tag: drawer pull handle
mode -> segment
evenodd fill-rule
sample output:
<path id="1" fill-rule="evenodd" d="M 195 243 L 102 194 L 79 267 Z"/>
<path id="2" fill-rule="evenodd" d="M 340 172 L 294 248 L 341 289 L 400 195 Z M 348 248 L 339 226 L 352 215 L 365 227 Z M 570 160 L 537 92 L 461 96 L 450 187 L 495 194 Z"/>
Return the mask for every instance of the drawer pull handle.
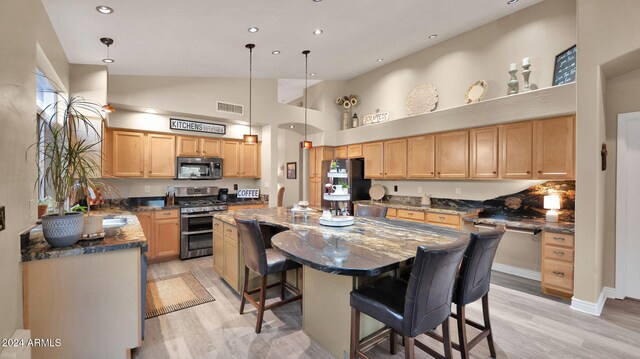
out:
<path id="1" fill-rule="evenodd" d="M 441 220 L 445 220 L 446 218 L 447 217 L 439 216 L 440 221 Z"/>
<path id="2" fill-rule="evenodd" d="M 563 251 L 553 251 L 553 253 L 559 256 L 564 256 L 565 254 L 565 252 Z"/>
<path id="3" fill-rule="evenodd" d="M 563 237 L 553 237 L 554 240 L 561 241 L 565 241 L 565 238 Z"/>
<path id="4" fill-rule="evenodd" d="M 553 270 L 553 274 L 559 277 L 564 277 L 565 273 L 564 272 L 554 271 Z"/>
<path id="5" fill-rule="evenodd" d="M 414 214 L 410 212 L 406 213 L 411 216 L 415 215 Z"/>

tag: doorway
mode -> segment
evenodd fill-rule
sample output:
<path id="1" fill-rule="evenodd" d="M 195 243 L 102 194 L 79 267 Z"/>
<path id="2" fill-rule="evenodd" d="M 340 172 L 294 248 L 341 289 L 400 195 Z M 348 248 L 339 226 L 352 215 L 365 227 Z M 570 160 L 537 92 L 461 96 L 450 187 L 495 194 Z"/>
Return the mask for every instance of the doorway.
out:
<path id="1" fill-rule="evenodd" d="M 640 282 L 637 278 L 640 274 L 640 247 L 640 206 L 636 205 L 640 202 L 640 148 L 640 112 L 619 114 L 618 120 L 617 155 L 616 220 L 616 286 L 617 296 L 623 298 L 628 297 L 640 299 Z"/>

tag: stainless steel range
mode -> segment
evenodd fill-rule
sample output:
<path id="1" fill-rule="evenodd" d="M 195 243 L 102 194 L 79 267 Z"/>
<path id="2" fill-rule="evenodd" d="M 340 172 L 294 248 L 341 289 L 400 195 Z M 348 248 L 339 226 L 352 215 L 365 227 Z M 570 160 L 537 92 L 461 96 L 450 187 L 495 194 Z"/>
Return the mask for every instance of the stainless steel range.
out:
<path id="1" fill-rule="evenodd" d="M 176 204 L 180 205 L 181 221 L 181 243 L 180 258 L 185 259 L 209 255 L 213 254 L 213 222 L 212 213 L 219 211 L 226 211 L 228 207 L 226 203 L 218 200 L 218 187 L 176 187 Z"/>

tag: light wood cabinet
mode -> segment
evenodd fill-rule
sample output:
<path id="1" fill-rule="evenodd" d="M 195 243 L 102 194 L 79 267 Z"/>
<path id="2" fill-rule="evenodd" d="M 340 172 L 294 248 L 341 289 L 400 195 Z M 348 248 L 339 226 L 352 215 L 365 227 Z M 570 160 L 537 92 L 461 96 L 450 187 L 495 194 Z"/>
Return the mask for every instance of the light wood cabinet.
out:
<path id="1" fill-rule="evenodd" d="M 240 287 L 239 278 L 239 255 L 240 257 L 239 251 L 237 227 L 224 223 L 223 248 L 224 261 L 223 262 L 223 277 L 227 283 L 233 287 L 238 292 Z"/>
<path id="2" fill-rule="evenodd" d="M 322 183 L 322 179 L 319 177 L 314 177 L 309 179 L 309 203 L 311 207 L 322 207 L 323 192 L 324 194 Z"/>
<path id="3" fill-rule="evenodd" d="M 154 261 L 177 258 L 180 253 L 180 222 L 178 210 L 164 210 L 160 211 L 149 211 L 139 212 L 136 214 L 144 233 L 148 243 L 148 251 L 147 256 L 150 261 Z"/>
<path id="4" fill-rule="evenodd" d="M 177 156 L 191 156 L 214 157 L 221 157 L 221 140 L 216 138 L 197 137 L 187 136 L 178 136 L 177 141 L 177 150 L 176 152 Z"/>
<path id="5" fill-rule="evenodd" d="M 438 178 L 469 178 L 469 134 L 467 130 L 436 134 L 436 172 Z"/>
<path id="6" fill-rule="evenodd" d="M 544 232 L 542 236 L 542 278 L 541 283 L 543 293 L 548 294 L 556 295 L 569 298 L 573 295 L 574 267 L 574 237 L 572 234 Z"/>
<path id="7" fill-rule="evenodd" d="M 422 136 L 407 138 L 407 178 L 410 179 L 435 178 L 435 135 L 424 135 Z"/>
<path id="8" fill-rule="evenodd" d="M 402 209 L 398 209 L 397 212 L 397 218 L 400 219 L 409 221 L 420 222 L 424 222 L 425 220 L 425 212 L 419 211 L 414 211 Z"/>
<path id="9" fill-rule="evenodd" d="M 152 211 L 145 211 L 143 212 L 137 212 L 136 215 L 144 234 L 149 246 L 147 253 L 147 257 L 150 261 L 155 259 L 155 254 L 151 249 L 151 239 L 153 236 L 153 234 Z"/>
<path id="10" fill-rule="evenodd" d="M 114 177 L 113 170 L 113 131 L 105 127 L 104 123 L 103 121 L 102 128 L 102 148 L 101 146 L 102 154 L 101 163 L 102 177 Z"/>
<path id="11" fill-rule="evenodd" d="M 241 167 L 241 177 L 255 178 L 259 177 L 258 173 L 259 169 L 259 157 L 258 153 L 259 145 L 255 144 L 241 143 L 241 147 L 242 151 L 240 159 Z"/>
<path id="12" fill-rule="evenodd" d="M 338 159 L 347 159 L 348 157 L 347 146 L 340 146 L 335 148 L 335 158 Z"/>
<path id="13" fill-rule="evenodd" d="M 501 177 L 504 179 L 528 179 L 532 178 L 533 139 L 533 127 L 531 122 L 525 122 L 512 124 L 501 126 L 500 137 L 501 156 L 500 167 Z"/>
<path id="14" fill-rule="evenodd" d="M 470 174 L 471 178 L 498 178 L 498 156 L 499 150 L 498 135 L 499 131 L 498 127 L 489 127 L 470 130 L 470 145 L 471 149 L 470 164 Z"/>
<path id="15" fill-rule="evenodd" d="M 333 147 L 321 146 L 310 149 L 309 156 L 309 173 L 310 177 L 322 177 L 322 161 L 334 159 L 334 152 Z"/>
<path id="16" fill-rule="evenodd" d="M 556 118 L 534 121 L 535 147 L 535 178 L 540 179 L 574 179 L 575 155 L 575 120 L 574 115 Z"/>
<path id="17" fill-rule="evenodd" d="M 199 144 L 200 146 L 200 152 L 202 156 L 207 157 L 221 157 L 221 139 L 204 138 L 200 138 Z"/>
<path id="18" fill-rule="evenodd" d="M 223 228 L 224 226 L 223 222 L 217 219 L 213 219 L 213 266 L 218 274 L 223 275 L 224 271 L 224 232 Z"/>
<path id="19" fill-rule="evenodd" d="M 155 134 L 147 134 L 148 151 L 147 172 L 148 177 L 167 177 L 171 178 L 175 177 L 175 136 Z"/>
<path id="20" fill-rule="evenodd" d="M 223 140 L 222 143 L 223 172 L 223 177 L 239 177 L 241 173 L 240 163 L 241 145 L 240 141 L 231 141 Z"/>
<path id="21" fill-rule="evenodd" d="M 359 158 L 363 157 L 363 145 L 361 144 L 355 144 L 347 146 L 347 154 L 348 158 Z"/>
<path id="22" fill-rule="evenodd" d="M 372 143 L 366 143 L 362 145 L 362 151 L 364 158 L 364 177 L 368 179 L 384 178 L 384 142 L 374 142 Z"/>
<path id="23" fill-rule="evenodd" d="M 144 177 L 144 152 L 145 134 L 140 132 L 118 131 L 113 131 L 113 141 L 114 153 L 113 158 L 114 176 L 121 177 Z"/>
<path id="24" fill-rule="evenodd" d="M 403 179 L 407 177 L 407 139 L 398 139 L 384 142 L 383 156 L 384 160 L 384 178 L 393 179 Z"/>
<path id="25" fill-rule="evenodd" d="M 223 177 L 233 177 L 256 178 L 260 178 L 260 144 L 246 144 L 240 141 L 222 140 L 222 147 L 223 171 Z"/>

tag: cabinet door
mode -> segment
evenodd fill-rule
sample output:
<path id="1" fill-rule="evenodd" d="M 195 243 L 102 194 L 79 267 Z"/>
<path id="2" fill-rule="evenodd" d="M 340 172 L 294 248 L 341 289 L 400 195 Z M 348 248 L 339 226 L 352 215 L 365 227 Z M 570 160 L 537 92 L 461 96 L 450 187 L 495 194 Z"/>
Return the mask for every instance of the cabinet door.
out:
<path id="1" fill-rule="evenodd" d="M 340 146 L 335 148 L 335 155 L 336 159 L 344 159 L 348 158 L 347 151 L 347 146 Z"/>
<path id="2" fill-rule="evenodd" d="M 317 161 L 317 156 L 316 154 L 318 150 L 318 148 L 312 148 L 308 150 L 309 152 L 309 174 L 310 178 L 314 178 L 318 176 L 316 163 Z"/>
<path id="3" fill-rule="evenodd" d="M 323 177 L 322 170 L 322 162 L 326 160 L 334 160 L 334 152 L 332 147 L 322 147 L 318 147 L 316 150 L 315 168 L 314 172 L 316 177 Z"/>
<path id="4" fill-rule="evenodd" d="M 313 207 L 322 207 L 323 195 L 323 189 L 322 178 L 314 178 L 312 182 L 310 180 L 310 196 L 313 200 Z"/>
<path id="5" fill-rule="evenodd" d="M 114 175 L 120 177 L 144 177 L 144 143 L 145 137 L 144 133 L 119 131 L 113 131 L 113 140 L 114 154 L 113 158 L 114 164 Z"/>
<path id="6" fill-rule="evenodd" d="M 544 179 L 574 179 L 575 155 L 575 142 L 574 117 L 571 116 L 535 121 L 534 125 L 535 141 L 535 178 Z"/>
<path id="7" fill-rule="evenodd" d="M 149 134 L 147 138 L 148 140 L 148 154 L 147 173 L 148 177 L 156 177 L 175 178 L 175 163 L 176 159 L 175 152 L 175 136 L 154 134 Z"/>
<path id="8" fill-rule="evenodd" d="M 145 212 L 138 212 L 136 215 L 144 234 L 147 241 L 148 247 L 148 251 L 147 256 L 150 261 L 156 258 L 156 248 L 154 239 L 153 235 L 152 216 L 151 217 L 152 212 L 147 211 Z"/>
<path id="9" fill-rule="evenodd" d="M 468 178 L 469 172 L 469 141 L 468 130 L 436 134 L 436 159 L 437 177 L 442 178 Z"/>
<path id="10" fill-rule="evenodd" d="M 199 156 L 200 154 L 199 141 L 200 139 L 196 137 L 187 137 L 179 136 L 177 140 L 178 143 L 177 148 L 177 156 Z"/>
<path id="11" fill-rule="evenodd" d="M 223 171 L 223 176 L 230 177 L 239 177 L 241 171 L 240 166 L 240 162 L 241 142 L 235 141 L 229 141 L 223 140 L 222 145 Z"/>
<path id="12" fill-rule="evenodd" d="M 221 140 L 218 139 L 202 138 L 201 137 L 199 147 L 201 155 L 207 157 L 221 157 Z"/>
<path id="13" fill-rule="evenodd" d="M 214 219 L 213 222 L 214 231 L 213 234 L 213 265 L 215 271 L 222 275 L 224 271 L 224 239 L 223 224 L 220 220 Z"/>
<path id="14" fill-rule="evenodd" d="M 383 142 L 376 142 L 372 143 L 367 143 L 362 145 L 362 150 L 364 158 L 365 165 L 364 170 L 364 177 L 368 179 L 373 178 L 383 178 L 384 160 L 384 146 Z"/>
<path id="15" fill-rule="evenodd" d="M 179 219 L 174 218 L 170 219 L 154 219 L 154 235 L 156 250 L 156 254 L 159 259 L 167 257 L 177 257 L 180 253 L 180 240 Z"/>
<path id="16" fill-rule="evenodd" d="M 533 132 L 532 122 L 519 123 L 501 126 L 500 134 L 501 152 L 500 171 L 502 179 L 528 179 L 532 178 Z"/>
<path id="17" fill-rule="evenodd" d="M 103 136 L 102 141 L 102 156 L 101 163 L 102 173 L 102 177 L 113 177 L 113 131 L 107 128 L 106 128 L 103 123 L 102 128 L 103 128 L 102 132 Z"/>
<path id="18" fill-rule="evenodd" d="M 470 139 L 471 151 L 470 168 L 471 178 L 498 178 L 498 127 L 489 127 L 470 130 Z"/>
<path id="19" fill-rule="evenodd" d="M 234 289 L 238 290 L 239 286 L 239 259 L 237 228 L 228 224 L 224 224 L 224 237 L 223 248 L 224 258 L 223 269 L 224 267 L 223 277 Z"/>
<path id="20" fill-rule="evenodd" d="M 254 178 L 258 177 L 258 144 L 254 144 L 242 143 L 241 160 L 242 166 L 241 177 L 245 177 Z"/>
<path id="21" fill-rule="evenodd" d="M 407 178 L 411 179 L 430 178 L 435 178 L 435 135 L 424 135 L 407 139 L 407 150 L 408 154 L 407 165 Z"/>
<path id="22" fill-rule="evenodd" d="M 407 139 L 397 139 L 397 140 L 384 141 L 383 159 L 384 157 L 384 178 L 403 179 L 407 177 Z"/>
<path id="23" fill-rule="evenodd" d="M 363 146 L 360 144 L 356 144 L 354 145 L 349 145 L 347 148 L 347 152 L 348 158 L 359 158 L 363 157 Z"/>

